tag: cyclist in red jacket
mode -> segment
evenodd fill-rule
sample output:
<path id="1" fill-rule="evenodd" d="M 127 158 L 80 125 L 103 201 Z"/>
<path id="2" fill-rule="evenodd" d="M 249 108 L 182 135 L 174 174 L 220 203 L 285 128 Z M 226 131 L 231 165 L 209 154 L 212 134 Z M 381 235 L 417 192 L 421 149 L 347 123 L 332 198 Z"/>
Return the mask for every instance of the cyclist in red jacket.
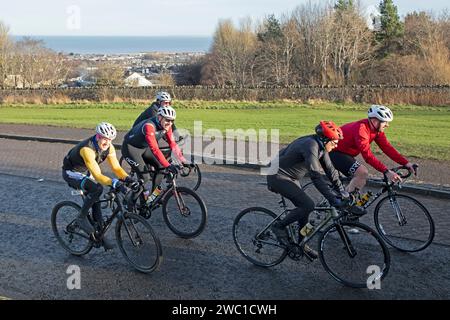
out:
<path id="1" fill-rule="evenodd" d="M 407 167 L 409 171 L 416 173 L 412 163 L 403 156 L 389 143 L 384 132 L 393 118 L 393 113 L 388 107 L 380 105 L 372 105 L 368 111 L 368 119 L 364 119 L 343 125 L 341 128 L 344 134 L 344 139 L 340 141 L 339 145 L 330 154 L 330 158 L 335 168 L 347 176 L 352 178 L 347 188 L 348 193 L 356 189 L 360 190 L 365 186 L 368 176 L 368 169 L 354 158 L 360 153 L 367 163 L 377 170 L 385 174 L 390 181 L 397 182 L 402 182 L 400 176 L 386 167 L 372 152 L 370 148 L 371 143 L 374 141 L 387 156 L 396 162 Z"/>

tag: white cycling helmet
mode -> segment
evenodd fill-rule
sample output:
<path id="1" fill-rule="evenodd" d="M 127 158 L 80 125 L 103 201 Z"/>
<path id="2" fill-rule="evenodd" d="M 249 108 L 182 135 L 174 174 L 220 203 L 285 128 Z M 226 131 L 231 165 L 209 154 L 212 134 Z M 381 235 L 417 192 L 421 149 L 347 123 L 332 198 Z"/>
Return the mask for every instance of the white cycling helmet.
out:
<path id="1" fill-rule="evenodd" d="M 99 123 L 96 128 L 96 133 L 108 139 L 110 139 L 112 140 L 116 138 L 117 133 L 115 128 L 112 124 L 105 122 L 101 122 L 103 123 Z"/>
<path id="2" fill-rule="evenodd" d="M 159 101 L 166 101 L 171 102 L 172 99 L 171 98 L 170 94 L 164 91 L 160 91 L 162 92 L 158 92 L 156 96 L 156 100 Z"/>
<path id="3" fill-rule="evenodd" d="M 158 115 L 159 115 L 169 120 L 175 120 L 176 118 L 176 112 L 171 106 L 168 106 L 164 107 L 160 107 L 158 111 Z"/>
<path id="4" fill-rule="evenodd" d="M 383 122 L 391 122 L 393 119 L 393 114 L 391 110 L 387 107 L 382 105 L 373 105 L 369 108 L 368 113 L 368 117 L 371 118 L 376 118 L 379 120 Z"/>

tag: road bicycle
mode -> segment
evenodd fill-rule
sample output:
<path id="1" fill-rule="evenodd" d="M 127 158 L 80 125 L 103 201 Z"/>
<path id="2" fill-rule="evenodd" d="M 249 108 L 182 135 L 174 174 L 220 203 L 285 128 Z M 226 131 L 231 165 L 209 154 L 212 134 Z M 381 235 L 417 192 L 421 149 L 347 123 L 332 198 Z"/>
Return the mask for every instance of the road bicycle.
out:
<path id="1" fill-rule="evenodd" d="M 51 218 L 51 223 L 53 232 L 60 245 L 72 255 L 81 256 L 90 252 L 93 247 L 98 248 L 102 246 L 102 239 L 111 226 L 114 220 L 117 220 L 115 227 L 115 236 L 119 249 L 126 260 L 137 270 L 144 273 L 148 273 L 152 272 L 158 268 L 162 260 L 162 250 L 159 238 L 156 235 L 149 223 L 142 217 L 127 210 L 128 197 L 111 188 L 104 196 L 104 199 L 97 201 L 102 204 L 107 203 L 106 207 L 110 209 L 112 214 L 103 221 L 96 221 L 92 214 L 92 210 L 89 211 L 88 218 L 95 229 L 94 235 L 88 235 L 81 229 L 77 221 L 81 208 L 76 202 L 70 201 L 63 201 L 56 204 L 52 211 Z M 84 197 L 82 190 L 74 193 Z"/>
<path id="2" fill-rule="evenodd" d="M 178 174 L 173 174 L 164 169 L 163 172 L 166 182 L 162 187 L 161 193 L 151 202 L 145 197 L 144 192 L 143 181 L 140 179 L 141 187 L 133 196 L 132 203 L 128 209 L 148 220 L 151 216 L 153 211 L 161 207 L 164 220 L 171 231 L 178 236 L 184 238 L 193 238 L 199 235 L 204 230 L 207 220 L 207 209 L 205 204 L 201 197 L 194 191 L 186 187 L 181 187 L 177 185 L 177 178 Z"/>
<path id="3" fill-rule="evenodd" d="M 287 226 L 289 245 L 281 244 L 271 229 L 272 224 L 284 216 L 290 211 L 287 207 L 285 199 L 281 197 L 280 205 L 283 210 L 278 215 L 268 209 L 261 207 L 254 207 L 243 210 L 236 217 L 233 224 L 233 238 L 238 251 L 250 262 L 261 267 L 272 267 L 282 262 L 287 256 L 298 262 L 304 255 L 312 261 L 304 251 L 304 246 L 313 239 L 315 235 L 320 235 L 318 241 L 318 253 L 320 261 L 325 269 L 336 281 L 347 286 L 357 288 L 367 288 L 371 283 L 383 280 L 388 273 L 390 266 L 390 255 L 387 247 L 379 235 L 372 229 L 365 224 L 345 220 L 349 213 L 345 210 L 339 210 L 331 206 L 318 206 L 314 209 L 325 214 L 324 219 L 308 234 L 299 242 L 299 228 L 296 222 Z M 357 229 L 359 233 L 349 233 L 350 229 Z"/>
<path id="4" fill-rule="evenodd" d="M 389 182 L 385 174 L 381 180 L 382 186 L 376 194 L 367 193 L 362 207 L 366 209 L 376 202 L 383 194 L 387 193 L 376 205 L 374 211 L 374 220 L 375 228 L 386 243 L 399 250 L 405 252 L 415 252 L 423 250 L 431 244 L 434 238 L 435 232 L 435 226 L 431 215 L 425 206 L 413 197 L 398 193 L 396 189 L 401 189 L 403 183 L 411 176 L 411 172 L 405 173 L 401 171 L 408 170 L 403 165 L 390 170 L 399 174 L 403 181 L 402 183 Z M 307 193 L 312 191 L 313 183 L 309 182 L 302 187 Z M 325 205 L 328 203 L 325 198 L 321 197 L 317 202 L 318 205 Z M 320 221 L 321 217 L 319 212 L 314 212 L 310 216 Z M 351 180 L 346 177 L 340 178 L 345 185 Z M 360 202 L 362 195 L 358 194 Z"/>

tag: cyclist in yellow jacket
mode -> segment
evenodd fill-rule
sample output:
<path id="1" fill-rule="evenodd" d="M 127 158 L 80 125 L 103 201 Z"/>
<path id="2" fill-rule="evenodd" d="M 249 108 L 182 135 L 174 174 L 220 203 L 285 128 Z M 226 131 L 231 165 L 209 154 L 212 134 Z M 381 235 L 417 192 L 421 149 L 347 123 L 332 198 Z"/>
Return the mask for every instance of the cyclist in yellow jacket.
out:
<path id="1" fill-rule="evenodd" d="M 95 231 L 94 227 L 90 222 L 88 218 L 88 212 L 91 207 L 94 219 L 100 226 L 103 222 L 101 207 L 98 201 L 103 191 L 103 186 L 110 186 L 124 193 L 128 190 L 125 184 L 131 184 L 136 183 L 125 171 L 120 165 L 117 159 L 115 149 L 111 141 L 116 138 L 117 132 L 113 125 L 103 122 L 96 126 L 96 134 L 81 142 L 71 149 L 65 157 L 63 162 L 62 173 L 63 178 L 71 188 L 84 191 L 84 202 L 77 220 L 77 222 L 82 230 L 92 237 Z M 106 160 L 115 174 L 119 179 L 111 178 L 102 174 L 99 164 Z M 104 249 L 113 249 L 113 243 L 104 236 L 103 241 Z"/>

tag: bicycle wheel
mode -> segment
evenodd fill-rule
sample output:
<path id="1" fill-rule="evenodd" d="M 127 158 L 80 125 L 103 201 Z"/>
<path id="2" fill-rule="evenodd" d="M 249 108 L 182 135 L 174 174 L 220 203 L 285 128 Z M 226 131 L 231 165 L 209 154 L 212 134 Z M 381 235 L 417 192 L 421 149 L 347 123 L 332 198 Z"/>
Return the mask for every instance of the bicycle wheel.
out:
<path id="1" fill-rule="evenodd" d="M 276 236 L 271 232 L 270 227 L 266 230 L 258 237 L 258 234 L 266 228 L 278 215 L 269 210 L 261 207 L 253 207 L 244 210 L 239 213 L 235 219 L 233 225 L 233 238 L 238 251 L 248 260 L 255 265 L 263 267 L 272 267 L 282 262 L 287 255 L 287 249 L 280 246 Z"/>
<path id="2" fill-rule="evenodd" d="M 158 268 L 162 260 L 162 251 L 160 241 L 147 221 L 143 218 L 135 214 L 127 213 L 123 218 L 117 221 L 115 232 L 119 248 L 125 259 L 135 268 L 139 271 L 145 273 L 149 273 Z"/>
<path id="3" fill-rule="evenodd" d="M 195 167 L 191 168 L 192 167 L 183 167 L 183 168 L 179 170 L 179 173 L 177 181 L 177 185 L 191 189 L 195 191 L 198 189 L 201 183 L 202 176 L 201 173 L 199 166 L 195 163 Z"/>
<path id="4" fill-rule="evenodd" d="M 183 187 L 177 187 L 178 188 L 169 190 L 167 195 L 164 196 L 162 210 L 164 220 L 171 231 L 180 237 L 185 238 L 193 238 L 199 235 L 205 228 L 207 219 L 207 209 L 202 199 L 193 190 Z"/>
<path id="5" fill-rule="evenodd" d="M 381 280 L 385 279 L 390 267 L 390 255 L 387 247 L 379 235 L 371 228 L 363 224 L 355 222 L 340 222 L 340 225 L 332 224 L 325 229 L 319 240 L 319 258 L 325 270 L 337 281 L 347 286 L 357 288 L 369 288 L 373 281 L 377 284 L 381 284 Z M 348 252 L 348 248 L 345 244 L 344 237 L 352 250 L 352 252 Z M 357 229 L 359 233 L 350 233 L 349 229 Z M 339 225 L 342 226 L 342 235 L 339 229 Z"/>
<path id="6" fill-rule="evenodd" d="M 435 233 L 435 228 L 433 220 L 429 212 L 420 202 L 409 196 L 396 194 L 398 195 L 388 196 L 379 201 L 374 211 L 374 219 L 376 228 L 381 236 L 388 244 L 401 251 L 408 252 L 416 252 L 425 249 L 432 243 Z"/>
<path id="7" fill-rule="evenodd" d="M 81 256 L 86 254 L 93 248 L 93 244 L 89 237 L 85 232 L 81 230 L 76 220 L 80 212 L 81 208 L 77 203 L 70 201 L 64 201 L 59 203 L 52 209 L 51 222 L 53 232 L 58 241 L 63 248 L 70 253 L 77 256 Z"/>

